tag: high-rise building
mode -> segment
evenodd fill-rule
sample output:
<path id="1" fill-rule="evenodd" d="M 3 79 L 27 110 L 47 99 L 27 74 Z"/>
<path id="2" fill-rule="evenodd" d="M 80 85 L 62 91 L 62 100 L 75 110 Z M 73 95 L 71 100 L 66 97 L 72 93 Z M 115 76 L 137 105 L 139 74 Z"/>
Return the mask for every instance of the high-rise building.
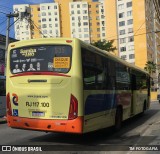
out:
<path id="1" fill-rule="evenodd" d="M 152 61 L 158 64 L 159 64 L 159 52 L 160 46 L 158 49 L 157 42 L 159 45 L 160 35 L 156 31 L 160 30 L 160 19 L 158 15 L 159 14 L 160 15 L 159 9 L 160 5 L 157 3 L 160 1 L 156 0 L 151 1 L 149 0 L 118 0 L 110 1 L 106 0 L 105 2 L 106 12 L 106 36 L 107 40 L 111 40 L 111 39 L 115 40 L 115 46 L 117 46 L 118 50 L 118 54 L 121 58 L 142 68 L 144 68 L 147 61 Z"/>
<path id="2" fill-rule="evenodd" d="M 106 28 L 105 30 L 106 25 L 105 18 L 104 13 L 105 15 L 104 1 L 99 1 L 95 2 L 91 0 L 65 0 L 65 2 L 61 0 L 55 0 L 55 3 L 45 3 L 37 5 L 27 5 L 29 4 L 21 5 L 14 5 L 14 12 L 20 12 L 21 16 L 19 20 L 15 24 L 15 38 L 20 40 L 24 40 L 28 39 L 46 37 L 74 37 L 79 38 L 85 42 L 90 43 L 95 41 L 102 40 L 106 38 Z M 28 12 L 28 16 L 26 13 L 24 12 Z M 15 22 L 17 19 L 15 17 Z"/>

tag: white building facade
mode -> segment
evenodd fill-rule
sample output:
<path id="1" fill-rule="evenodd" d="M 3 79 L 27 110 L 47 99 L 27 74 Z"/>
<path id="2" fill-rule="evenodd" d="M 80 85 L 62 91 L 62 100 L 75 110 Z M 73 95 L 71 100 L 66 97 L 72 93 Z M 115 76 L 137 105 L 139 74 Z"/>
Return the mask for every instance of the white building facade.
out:
<path id="1" fill-rule="evenodd" d="M 133 22 L 132 5 L 132 0 L 117 0 L 117 23 L 118 39 L 119 55 L 121 58 L 129 62 L 134 64 L 135 62 L 134 44 L 134 39 L 133 24 L 134 20 Z"/>

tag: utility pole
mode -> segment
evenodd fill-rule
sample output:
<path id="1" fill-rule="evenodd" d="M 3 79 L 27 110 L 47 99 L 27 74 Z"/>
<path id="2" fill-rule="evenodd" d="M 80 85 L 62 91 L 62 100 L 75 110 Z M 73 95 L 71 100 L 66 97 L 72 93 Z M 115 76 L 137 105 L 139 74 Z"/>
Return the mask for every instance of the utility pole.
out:
<path id="1" fill-rule="evenodd" d="M 17 17 L 20 15 L 17 13 L 10 14 L 12 13 L 6 15 L 7 19 L 7 23 L 6 36 L 6 41 L 5 54 L 5 65 L 4 74 L 6 77 L 6 69 L 7 59 L 8 47 L 9 43 L 9 39 L 10 25 L 11 27 L 10 22 L 10 18 Z"/>

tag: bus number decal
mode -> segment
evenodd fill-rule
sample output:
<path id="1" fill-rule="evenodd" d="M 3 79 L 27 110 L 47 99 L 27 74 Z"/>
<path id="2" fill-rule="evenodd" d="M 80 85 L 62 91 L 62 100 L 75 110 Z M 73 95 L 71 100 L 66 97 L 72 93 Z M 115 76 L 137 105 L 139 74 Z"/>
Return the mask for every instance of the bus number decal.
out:
<path id="1" fill-rule="evenodd" d="M 48 103 L 44 102 L 41 103 L 37 102 L 26 102 L 26 106 L 31 107 L 49 107 L 49 103 L 47 102 Z"/>

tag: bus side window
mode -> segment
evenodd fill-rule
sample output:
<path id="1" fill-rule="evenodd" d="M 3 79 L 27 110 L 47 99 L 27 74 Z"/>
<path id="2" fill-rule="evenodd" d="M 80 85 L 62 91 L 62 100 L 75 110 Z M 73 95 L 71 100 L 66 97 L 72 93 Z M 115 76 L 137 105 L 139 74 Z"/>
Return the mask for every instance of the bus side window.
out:
<path id="1" fill-rule="evenodd" d="M 115 89 L 116 86 L 115 79 L 116 81 L 115 77 L 116 79 L 115 70 L 115 62 L 111 60 L 108 60 L 106 64 L 107 65 L 106 69 L 107 69 L 106 73 L 107 71 L 106 78 L 106 82 L 108 91 L 109 90 Z"/>
<path id="2" fill-rule="evenodd" d="M 104 89 L 104 84 L 105 76 L 103 63 L 103 59 L 100 55 L 94 54 L 95 53 L 89 51 L 86 49 L 82 48 L 82 63 L 83 73 L 84 89 L 89 90 L 89 89 L 93 89 L 97 90 Z"/>

